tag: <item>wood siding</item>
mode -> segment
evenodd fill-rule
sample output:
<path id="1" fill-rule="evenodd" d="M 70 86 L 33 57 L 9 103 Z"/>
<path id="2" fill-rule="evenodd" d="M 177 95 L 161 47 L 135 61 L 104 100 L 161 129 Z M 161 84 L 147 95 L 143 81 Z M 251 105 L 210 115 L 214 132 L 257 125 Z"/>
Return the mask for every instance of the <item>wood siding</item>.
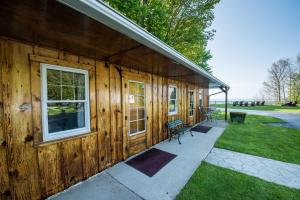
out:
<path id="1" fill-rule="evenodd" d="M 123 67 L 84 57 L 73 55 L 63 51 L 45 48 L 32 44 L 27 44 L 0 38 L 0 199 L 37 199 L 44 198 L 60 191 L 103 170 L 128 157 L 164 140 L 168 137 L 164 124 L 169 120 L 181 119 L 189 123 L 188 108 L 188 94 L 189 88 L 193 88 L 195 92 L 195 107 L 198 107 L 198 95 L 199 87 L 152 74 L 140 72 Z M 86 69 L 89 71 L 91 133 L 49 142 L 42 142 L 41 106 L 40 63 L 46 63 Z M 126 96 L 128 92 L 125 84 L 128 80 L 127 73 L 137 77 L 141 76 L 146 77 L 147 133 L 129 137 L 125 113 L 128 112 Z M 178 111 L 176 115 L 168 116 L 168 84 L 176 85 L 178 89 Z M 197 123 L 201 117 L 196 108 L 192 123 Z M 204 89 L 205 96 L 204 105 L 208 106 L 208 90 Z"/>

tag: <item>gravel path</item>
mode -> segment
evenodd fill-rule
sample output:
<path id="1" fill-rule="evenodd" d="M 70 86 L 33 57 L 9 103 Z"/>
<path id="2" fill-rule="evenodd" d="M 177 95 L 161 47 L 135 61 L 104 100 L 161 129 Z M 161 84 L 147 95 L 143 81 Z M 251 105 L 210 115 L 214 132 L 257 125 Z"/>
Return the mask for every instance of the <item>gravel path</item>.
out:
<path id="1" fill-rule="evenodd" d="M 212 150 L 206 159 L 207 162 L 218 166 L 226 168 L 263 179 L 267 181 L 293 188 L 300 189 L 300 165 L 293 164 L 260 157 L 231 151 L 217 148 L 213 148 Z"/>

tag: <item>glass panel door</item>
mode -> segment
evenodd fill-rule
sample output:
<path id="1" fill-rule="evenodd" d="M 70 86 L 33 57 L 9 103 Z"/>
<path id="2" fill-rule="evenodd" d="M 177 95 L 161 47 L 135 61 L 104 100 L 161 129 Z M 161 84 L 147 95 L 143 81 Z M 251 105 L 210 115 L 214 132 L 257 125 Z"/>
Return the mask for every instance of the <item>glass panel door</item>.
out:
<path id="1" fill-rule="evenodd" d="M 129 131 L 129 135 L 133 135 L 144 132 L 146 129 L 146 121 L 145 116 L 146 118 L 145 109 L 145 87 L 144 83 L 135 81 L 129 81 L 129 95 L 128 99 L 129 103 L 129 124 L 130 122 Z"/>

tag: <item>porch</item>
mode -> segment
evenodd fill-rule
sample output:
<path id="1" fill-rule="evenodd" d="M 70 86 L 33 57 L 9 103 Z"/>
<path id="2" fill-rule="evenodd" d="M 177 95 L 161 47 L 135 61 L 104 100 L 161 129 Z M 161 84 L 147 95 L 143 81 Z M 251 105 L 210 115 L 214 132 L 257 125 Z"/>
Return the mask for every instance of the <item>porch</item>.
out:
<path id="1" fill-rule="evenodd" d="M 193 132 L 193 137 L 187 133 L 181 137 L 182 144 L 180 146 L 177 140 L 168 141 L 164 141 L 152 147 L 177 155 L 177 157 L 171 161 L 153 176 L 149 177 L 130 166 L 125 163 L 126 161 L 117 164 L 101 173 L 97 174 L 89 179 L 78 184 L 68 189 L 49 198 L 54 200 L 65 199 L 97 199 L 100 197 L 104 199 L 174 199 L 192 175 L 197 168 L 206 157 L 213 147 L 214 144 L 223 132 L 227 124 L 223 121 L 216 121 L 212 123 L 202 122 L 202 124 L 213 127 L 208 133 Z M 127 159 L 129 160 L 136 156 L 134 156 Z"/>

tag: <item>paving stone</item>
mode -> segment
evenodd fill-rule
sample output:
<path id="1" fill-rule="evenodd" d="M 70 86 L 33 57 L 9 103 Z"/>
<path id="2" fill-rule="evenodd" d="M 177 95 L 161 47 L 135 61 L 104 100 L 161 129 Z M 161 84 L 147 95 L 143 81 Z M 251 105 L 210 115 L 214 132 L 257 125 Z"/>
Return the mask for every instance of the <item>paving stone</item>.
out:
<path id="1" fill-rule="evenodd" d="M 243 173 L 263 179 L 267 181 L 276 183 L 282 185 L 293 188 L 300 189 L 300 165 L 293 164 L 279 161 L 260 157 L 226 150 L 225 149 L 213 148 L 212 150 L 206 159 L 207 162 L 221 167 L 227 168 Z"/>

